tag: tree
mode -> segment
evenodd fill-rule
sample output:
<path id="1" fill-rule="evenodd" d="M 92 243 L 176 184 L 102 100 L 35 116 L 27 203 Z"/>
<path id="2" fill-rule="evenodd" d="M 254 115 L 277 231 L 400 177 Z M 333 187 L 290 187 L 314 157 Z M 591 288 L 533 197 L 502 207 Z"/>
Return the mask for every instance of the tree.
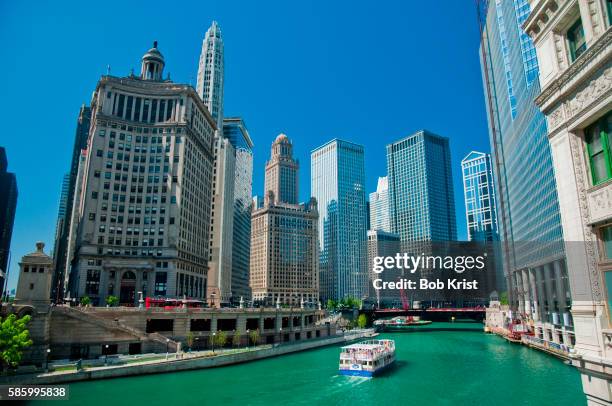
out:
<path id="1" fill-rule="evenodd" d="M 241 343 L 241 332 L 238 330 L 236 330 L 232 338 L 232 343 L 235 347 L 239 347 Z"/>
<path id="2" fill-rule="evenodd" d="M 15 314 L 11 314 L 4 319 L 0 325 L 0 358 L 3 367 L 16 367 L 21 360 L 24 348 L 25 349 L 33 344 L 30 338 L 29 331 L 26 327 L 31 318 L 29 314 L 19 319 Z"/>
<path id="3" fill-rule="evenodd" d="M 191 331 L 187 333 L 186 338 L 186 342 L 188 349 L 189 353 L 191 351 L 194 341 L 194 335 Z"/>
<path id="4" fill-rule="evenodd" d="M 249 336 L 249 338 L 251 342 L 253 345 L 257 345 L 259 343 L 260 335 L 259 330 L 258 329 L 250 331 Z"/>
<path id="5" fill-rule="evenodd" d="M 501 305 L 507 305 L 509 304 L 508 293 L 509 292 L 506 291 L 502 292 L 499 299 Z"/>
<path id="6" fill-rule="evenodd" d="M 119 302 L 119 300 L 117 296 L 116 296 L 111 295 L 106 298 L 106 302 L 108 306 L 112 307 L 116 306 Z"/>
<path id="7" fill-rule="evenodd" d="M 90 300 L 89 296 L 85 296 L 81 298 L 80 303 L 81 305 L 86 306 L 90 305 L 91 303 L 91 298 Z"/>
<path id="8" fill-rule="evenodd" d="M 357 323 L 358 327 L 361 329 L 365 328 L 367 324 L 367 316 L 363 313 L 358 316 Z"/>
<path id="9" fill-rule="evenodd" d="M 335 301 L 331 299 L 328 299 L 327 304 L 327 308 L 329 311 L 333 311 L 335 309 L 337 305 Z"/>
<path id="10" fill-rule="evenodd" d="M 217 331 L 216 338 L 216 345 L 220 348 L 224 347 L 226 345 L 227 341 L 227 333 L 224 331 Z"/>

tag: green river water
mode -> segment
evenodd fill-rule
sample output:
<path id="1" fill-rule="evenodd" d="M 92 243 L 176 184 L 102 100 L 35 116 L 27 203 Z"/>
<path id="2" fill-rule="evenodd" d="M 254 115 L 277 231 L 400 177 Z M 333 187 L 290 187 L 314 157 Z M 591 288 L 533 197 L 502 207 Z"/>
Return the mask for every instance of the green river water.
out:
<path id="1" fill-rule="evenodd" d="M 286 404 L 317 405 L 535 405 L 575 406 L 587 404 L 582 390 L 578 371 L 553 357 L 519 345 L 509 343 L 499 337 L 482 333 L 482 325 L 474 323 L 435 323 L 430 326 L 442 330 L 386 334 L 380 336 L 396 340 L 397 365 L 379 377 L 369 379 L 337 375 L 339 346 L 331 346 L 304 352 L 233 366 L 210 369 L 70 384 L 70 400 L 61 403 L 87 406 L 150 405 L 282 405 Z"/>

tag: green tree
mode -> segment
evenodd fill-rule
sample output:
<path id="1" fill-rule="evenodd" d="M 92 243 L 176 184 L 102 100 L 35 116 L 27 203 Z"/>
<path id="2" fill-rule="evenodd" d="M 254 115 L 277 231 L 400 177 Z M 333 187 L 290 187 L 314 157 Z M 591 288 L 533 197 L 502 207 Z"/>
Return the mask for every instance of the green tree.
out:
<path id="1" fill-rule="evenodd" d="M 506 291 L 502 292 L 499 299 L 501 305 L 507 305 L 509 304 L 508 293 L 509 292 Z"/>
<path id="2" fill-rule="evenodd" d="M 188 351 L 191 351 L 194 341 L 194 335 L 191 331 L 187 333 L 186 338 L 186 342 L 188 349 Z"/>
<path id="3" fill-rule="evenodd" d="M 347 296 L 339 301 L 337 307 L 350 309 L 359 308 L 361 307 L 361 300 L 351 296 Z"/>
<path id="4" fill-rule="evenodd" d="M 224 347 L 226 345 L 228 337 L 227 338 L 227 333 L 224 331 L 217 331 L 217 333 L 215 337 L 216 343 L 216 345 L 220 348 Z"/>
<path id="5" fill-rule="evenodd" d="M 260 334 L 258 329 L 250 331 L 249 336 L 250 340 L 253 345 L 257 345 L 259 342 L 260 338 Z"/>
<path id="6" fill-rule="evenodd" d="M 111 295 L 106 298 L 106 302 L 108 306 L 112 307 L 116 306 L 119 302 L 119 300 L 117 296 L 116 296 Z"/>
<path id="7" fill-rule="evenodd" d="M 368 322 L 367 317 L 365 314 L 360 314 L 358 317 L 357 322 L 357 326 L 361 329 L 365 328 Z"/>
<path id="8" fill-rule="evenodd" d="M 235 347 L 239 347 L 241 343 L 241 332 L 238 330 L 236 330 L 232 338 L 232 343 Z"/>
<path id="9" fill-rule="evenodd" d="M 30 338 L 29 331 L 26 327 L 31 318 L 29 314 L 19 319 L 15 314 L 11 314 L 4 319 L 0 325 L 0 358 L 3 369 L 6 367 L 16 367 L 21 360 L 24 348 L 25 349 L 33 344 Z"/>
<path id="10" fill-rule="evenodd" d="M 331 299 L 328 299 L 327 304 L 327 309 L 331 311 L 335 310 L 335 309 L 337 305 L 335 301 Z"/>
<path id="11" fill-rule="evenodd" d="M 90 300 L 89 296 L 85 296 L 81 298 L 80 303 L 81 305 L 86 306 L 91 304 L 91 298 Z"/>

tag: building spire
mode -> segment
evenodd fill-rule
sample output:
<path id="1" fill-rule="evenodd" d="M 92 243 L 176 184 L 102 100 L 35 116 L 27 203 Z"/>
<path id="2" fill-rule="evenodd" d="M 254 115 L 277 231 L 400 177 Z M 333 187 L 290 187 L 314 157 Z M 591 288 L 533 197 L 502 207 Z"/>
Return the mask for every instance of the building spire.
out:
<path id="1" fill-rule="evenodd" d="M 202 44 L 202 48 L 200 56 L 196 86 L 196 91 L 208 108 L 212 116 L 216 121 L 218 129 L 222 129 L 223 113 L 224 73 L 224 48 L 222 36 L 220 28 L 217 22 L 213 21 L 206 33 Z"/>

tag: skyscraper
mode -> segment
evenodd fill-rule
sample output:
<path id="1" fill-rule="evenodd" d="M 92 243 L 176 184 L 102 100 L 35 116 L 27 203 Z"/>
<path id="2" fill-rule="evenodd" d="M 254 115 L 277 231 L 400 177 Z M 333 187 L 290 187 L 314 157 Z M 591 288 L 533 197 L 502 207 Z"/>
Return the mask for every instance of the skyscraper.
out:
<path id="1" fill-rule="evenodd" d="M 235 163 L 233 219 L 232 264 L 231 282 L 232 296 L 236 299 L 242 297 L 246 299 L 251 297 L 249 282 L 251 223 L 251 213 L 253 208 L 252 199 L 253 153 L 253 143 L 245 124 L 241 118 L 224 118 L 223 123 L 224 136 L 234 147 L 236 156 Z"/>
<path id="2" fill-rule="evenodd" d="M 391 232 L 398 234 L 402 242 L 411 241 L 453 241 L 457 239 L 455 210 L 449 142 L 448 138 L 439 136 L 425 130 L 421 130 L 412 135 L 391 144 L 387 145 L 387 163 L 389 190 L 389 200 L 391 223 Z"/>
<path id="3" fill-rule="evenodd" d="M 468 237 L 469 241 L 483 243 L 482 247 L 488 251 L 490 263 L 494 266 L 495 270 L 487 269 L 495 274 L 495 287 L 497 294 L 506 291 L 507 287 L 503 271 L 503 263 L 500 250 L 495 193 L 495 185 L 490 154 L 483 153 L 472 151 L 461 161 Z"/>
<path id="4" fill-rule="evenodd" d="M 62 284 L 66 277 L 69 270 L 68 255 L 68 242 L 73 214 L 75 195 L 75 191 L 77 187 L 77 178 L 82 151 L 87 148 L 87 141 L 90 127 L 91 109 L 83 104 L 79 110 L 73 144 L 69 171 L 62 185 L 62 192 L 60 200 L 60 206 L 53 253 L 54 271 L 52 286 L 53 291 L 52 296 L 52 300 L 56 300 L 61 297 L 65 288 Z"/>
<path id="5" fill-rule="evenodd" d="M 54 257 L 57 256 L 58 244 L 61 234 L 62 230 L 67 219 L 66 214 L 68 202 L 68 198 L 70 179 L 70 174 L 68 173 L 63 176 L 59 203 L 58 214 L 56 222 L 56 227 L 54 243 L 53 254 Z"/>
<path id="6" fill-rule="evenodd" d="M 317 199 L 319 207 L 319 229 L 321 288 L 321 296 L 323 300 L 345 298 L 350 296 L 359 299 L 366 297 L 368 292 L 367 283 L 368 278 L 367 265 L 367 236 L 365 186 L 364 147 L 360 145 L 338 139 L 334 139 L 319 147 L 311 152 L 311 195 Z"/>
<path id="7" fill-rule="evenodd" d="M 199 62 L 196 89 L 198 93 L 209 110 L 216 123 L 218 131 L 221 131 L 223 120 L 224 71 L 224 50 L 223 41 L 220 28 L 217 22 L 213 21 L 206 33 L 203 42 Z"/>
<path id="8" fill-rule="evenodd" d="M 214 162 L 213 199 L 211 216 L 212 220 L 210 232 L 211 236 L 209 252 L 208 297 L 216 305 L 229 302 L 233 294 L 231 284 L 232 280 L 234 199 L 234 183 L 236 159 L 236 152 L 234 146 L 223 134 L 224 57 L 223 39 L 217 22 L 213 21 L 204 38 L 199 63 L 196 88 L 199 95 L 208 109 L 216 123 L 217 130 L 215 134 L 214 149 Z"/>
<path id="9" fill-rule="evenodd" d="M 571 302 L 563 243 L 560 210 L 550 147 L 548 142 L 546 120 L 533 101 L 540 91 L 537 78 L 538 62 L 533 44 L 521 26 L 530 13 L 530 6 L 527 0 L 504 1 L 488 1 L 488 9 L 481 13 L 481 63 L 496 189 L 497 213 L 503 264 L 512 309 L 528 322 L 533 322 L 535 333 L 547 341 L 573 345 L 572 323 L 569 311 Z"/>
<path id="10" fill-rule="evenodd" d="M 499 239 L 493 174 L 490 155 L 476 151 L 472 151 L 461 161 L 466 212 L 466 217 L 468 236 L 469 241 L 496 241 Z"/>
<path id="11" fill-rule="evenodd" d="M 379 274 L 374 272 L 374 257 L 384 257 L 388 256 L 395 257 L 396 254 L 401 252 L 400 239 L 399 235 L 377 229 L 373 229 L 367 232 L 368 264 L 368 295 L 371 303 L 375 302 L 378 308 L 387 305 L 398 307 L 401 299 L 401 291 L 396 289 L 375 289 L 373 283 L 375 279 L 381 279 L 387 282 L 395 282 L 398 280 L 396 274 L 392 272 L 383 272 Z"/>
<path id="12" fill-rule="evenodd" d="M 296 204 L 298 200 L 298 189 L 297 175 L 299 167 L 299 162 L 293 159 L 292 152 L 292 145 L 288 138 L 284 134 L 280 134 L 272 145 L 271 158 L 266 162 L 265 175 L 264 195 L 267 195 L 268 191 L 272 191 L 275 198 L 280 201 L 292 204 Z"/>
<path id="13" fill-rule="evenodd" d="M 216 128 L 215 122 L 206 107 L 191 86 L 174 83 L 162 78 L 165 61 L 155 42 L 142 58 L 140 76 L 117 77 L 104 75 L 98 83 L 91 102 L 92 118 L 84 164 L 82 192 L 74 210 L 79 209 L 79 223 L 70 282 L 72 297 L 89 296 L 94 304 L 103 304 L 109 295 L 118 296 L 121 304 L 136 304 L 139 291 L 145 296 L 184 296 L 204 299 L 206 290 L 213 170 L 213 139 Z"/>
<path id="14" fill-rule="evenodd" d="M 369 198 L 370 228 L 373 231 L 377 230 L 389 232 L 391 229 L 389 207 L 389 199 L 388 178 L 386 177 L 379 177 L 376 192 L 370 193 Z"/>
<path id="15" fill-rule="evenodd" d="M 297 163 L 292 156 L 292 144 L 285 134 L 280 134 L 272 144 L 270 160 L 266 166 L 265 196 L 262 208 L 257 205 L 252 214 L 251 238 L 250 286 L 252 290 L 253 300 L 268 304 L 276 303 L 297 304 L 304 302 L 316 303 L 319 299 L 319 271 L 317 238 L 318 218 L 317 202 L 313 197 L 307 204 L 298 204 L 283 200 L 287 196 L 293 200 L 295 195 L 283 187 L 290 184 L 297 192 Z M 281 153 L 283 162 L 295 170 L 278 177 L 280 170 L 268 170 L 271 162 L 277 162 Z M 275 191 L 285 191 L 277 195 Z"/>
<path id="16" fill-rule="evenodd" d="M 0 295 L 4 293 L 5 279 L 8 269 L 10 253 L 10 247 L 16 207 L 18 194 L 16 178 L 15 174 L 7 171 L 8 167 L 8 161 L 4 147 L 0 147 Z"/>

